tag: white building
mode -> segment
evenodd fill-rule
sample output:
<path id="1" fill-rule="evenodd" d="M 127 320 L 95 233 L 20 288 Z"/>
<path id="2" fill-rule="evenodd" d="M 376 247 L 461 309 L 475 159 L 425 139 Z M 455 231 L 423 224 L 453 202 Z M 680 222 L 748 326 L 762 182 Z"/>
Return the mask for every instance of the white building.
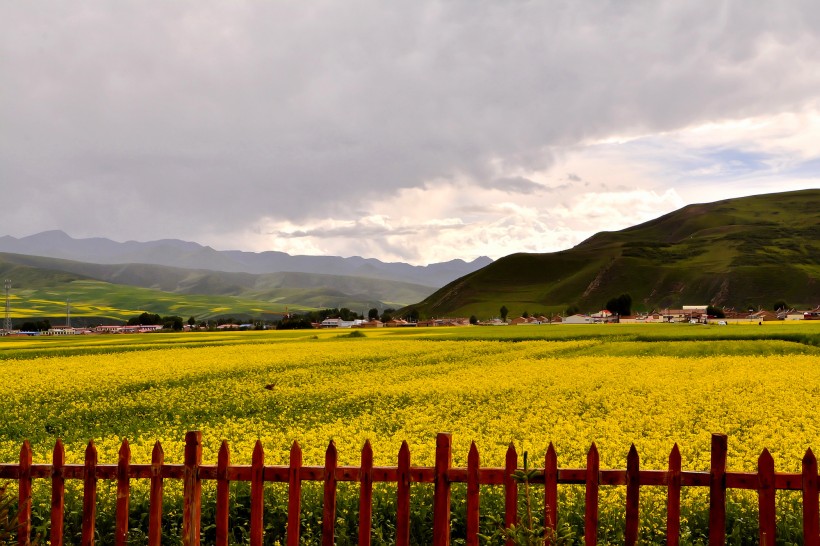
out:
<path id="1" fill-rule="evenodd" d="M 594 324 L 594 319 L 587 315 L 578 314 L 563 318 L 563 324 Z"/>

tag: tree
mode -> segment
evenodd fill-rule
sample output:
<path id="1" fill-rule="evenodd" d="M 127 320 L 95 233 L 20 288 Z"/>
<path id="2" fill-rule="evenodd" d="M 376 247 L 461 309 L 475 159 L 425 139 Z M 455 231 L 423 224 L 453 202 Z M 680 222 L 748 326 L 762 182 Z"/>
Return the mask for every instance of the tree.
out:
<path id="1" fill-rule="evenodd" d="M 419 312 L 415 308 L 411 308 L 408 313 L 407 317 L 409 322 L 418 322 L 419 316 Z"/>
<path id="2" fill-rule="evenodd" d="M 393 314 L 394 314 L 396 310 L 392 308 L 387 308 L 389 309 L 385 309 L 383 313 L 381 314 L 380 319 L 383 322 L 388 322 L 393 319 Z"/>
<path id="3" fill-rule="evenodd" d="M 163 325 L 163 329 L 167 329 L 177 331 L 181 331 L 183 328 L 183 321 L 182 317 L 176 316 L 166 316 L 162 318 L 160 323 Z"/>
<path id="4" fill-rule="evenodd" d="M 529 314 L 528 311 L 525 310 L 523 314 L 522 315 L 523 318 L 529 318 Z"/>
<path id="5" fill-rule="evenodd" d="M 580 313 L 580 308 L 576 305 L 570 305 L 565 311 L 566 316 L 572 316 Z"/>
<path id="6" fill-rule="evenodd" d="M 508 310 L 506 306 L 502 305 L 500 309 L 500 314 L 502 321 L 506 322 L 507 316 L 509 311 Z"/>
<path id="7" fill-rule="evenodd" d="M 725 318 L 725 314 L 723 310 L 719 308 L 709 305 L 706 310 L 707 316 L 717 318 Z"/>
<path id="8" fill-rule="evenodd" d="M 51 328 L 50 321 L 47 319 L 43 320 L 37 321 L 28 321 L 23 323 L 19 328 L 21 330 L 27 332 L 31 332 L 36 331 L 38 332 L 47 331 Z"/>
<path id="9" fill-rule="evenodd" d="M 613 298 L 608 301 L 605 308 L 613 314 L 616 314 L 622 316 L 626 316 L 631 315 L 631 309 L 632 299 L 629 294 L 622 294 L 616 298 Z"/>
<path id="10" fill-rule="evenodd" d="M 136 317 L 134 317 L 128 320 L 128 325 L 156 325 L 163 324 L 162 319 L 159 314 L 152 314 L 144 312 Z"/>
<path id="11" fill-rule="evenodd" d="M 777 312 L 778 311 L 785 311 L 789 309 L 789 308 L 788 304 L 784 301 L 783 300 L 779 300 L 773 304 L 773 310 Z"/>
<path id="12" fill-rule="evenodd" d="M 313 327 L 311 322 L 308 317 L 305 317 L 297 315 L 293 315 L 290 317 L 282 320 L 276 324 L 276 329 L 279 330 L 307 329 L 311 329 Z"/>
<path id="13" fill-rule="evenodd" d="M 196 324 L 196 320 L 194 316 L 190 316 L 187 322 L 190 327 L 192 327 Z"/>
<path id="14" fill-rule="evenodd" d="M 371 321 L 375 320 L 379 317 L 379 313 L 377 308 L 371 308 L 368 312 L 368 320 Z"/>
<path id="15" fill-rule="evenodd" d="M 471 315 L 469 318 L 469 320 L 470 324 L 474 325 L 478 323 L 478 318 L 475 316 L 477 315 Z"/>
<path id="16" fill-rule="evenodd" d="M 355 320 L 359 316 L 348 308 L 344 307 L 339 310 L 339 317 L 344 321 L 350 321 Z"/>

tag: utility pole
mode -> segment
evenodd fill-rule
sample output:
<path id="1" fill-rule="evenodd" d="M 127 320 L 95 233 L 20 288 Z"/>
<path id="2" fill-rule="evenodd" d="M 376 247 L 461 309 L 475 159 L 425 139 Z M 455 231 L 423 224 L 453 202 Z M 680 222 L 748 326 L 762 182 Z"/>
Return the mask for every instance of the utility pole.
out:
<path id="1" fill-rule="evenodd" d="M 11 279 L 4 279 L 5 303 L 5 311 L 4 324 L 3 328 L 6 333 L 10 333 L 12 329 L 11 317 L 10 310 L 10 303 Z"/>

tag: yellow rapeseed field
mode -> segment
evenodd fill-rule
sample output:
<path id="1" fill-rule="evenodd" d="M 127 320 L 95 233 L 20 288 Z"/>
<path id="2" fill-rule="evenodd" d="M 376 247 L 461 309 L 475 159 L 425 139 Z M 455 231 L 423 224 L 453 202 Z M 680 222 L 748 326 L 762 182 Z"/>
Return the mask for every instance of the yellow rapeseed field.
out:
<path id="1" fill-rule="evenodd" d="M 820 449 L 820 428 L 816 410 L 820 394 L 820 370 L 817 347 L 777 339 L 693 340 L 685 338 L 636 341 L 612 328 L 600 336 L 553 335 L 540 339 L 433 332 L 368 332 L 364 338 L 349 338 L 325 332 L 315 335 L 248 334 L 242 341 L 220 344 L 218 337 L 202 337 L 200 344 L 166 344 L 122 347 L 84 340 L 90 354 L 65 344 L 65 354 L 50 353 L 45 343 L 39 357 L 18 352 L 0 363 L 7 380 L 0 385 L 0 460 L 15 462 L 24 437 L 31 440 L 36 462 L 48 462 L 56 437 L 64 439 L 69 462 L 81 462 L 87 440 L 95 439 L 101 463 L 115 463 L 121 439 L 129 438 L 135 464 L 149 462 L 154 441 L 162 441 L 168 463 L 182 461 L 184 432 L 202 430 L 205 462 L 213 464 L 222 439 L 230 441 L 233 463 L 248 464 L 254 442 L 261 438 L 268 464 L 285 464 L 294 439 L 303 447 L 305 464 L 322 465 L 328 441 L 335 440 L 342 464 L 357 465 L 364 440 L 372 441 L 376 465 L 394 465 L 401 440 L 409 441 L 414 464 L 432 465 L 436 432 L 453 432 L 455 466 L 465 466 L 470 441 L 477 442 L 484 465 L 501 466 L 509 441 L 541 466 L 548 442 L 554 442 L 561 467 L 582 467 L 591 442 L 598 444 L 602 468 L 623 468 L 630 443 L 636 444 L 644 468 L 664 469 L 673 443 L 680 445 L 684 470 L 708 470 L 711 432 L 729 435 L 729 469 L 754 471 L 761 448 L 767 447 L 775 458 L 777 471 L 799 471 L 801 458 L 809 445 Z M 0 349 L 19 350 L 27 340 L 7 341 Z M 619 499 L 623 491 L 613 490 L 606 499 Z"/>

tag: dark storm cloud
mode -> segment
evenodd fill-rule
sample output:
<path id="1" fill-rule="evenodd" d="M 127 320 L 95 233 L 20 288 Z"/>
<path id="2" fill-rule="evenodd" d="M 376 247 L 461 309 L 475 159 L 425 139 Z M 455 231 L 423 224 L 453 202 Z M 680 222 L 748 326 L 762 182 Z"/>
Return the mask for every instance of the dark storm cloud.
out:
<path id="1" fill-rule="evenodd" d="M 198 231 L 253 224 L 261 217 L 295 221 L 357 211 L 366 199 L 437 180 L 499 180 L 510 172 L 545 169 L 561 147 L 628 132 L 666 131 L 709 120 L 760 115 L 786 110 L 809 101 L 820 87 L 820 4 L 810 1 L 770 4 L 704 1 L 688 2 L 353 2 L 4 2 L 0 8 L 0 72 L 3 81 L 0 105 L 0 174 L 5 196 L 16 204 L 5 216 L 0 231 L 21 234 L 57 227 L 79 234 L 134 238 L 134 225 L 143 227 L 142 238 L 180 235 L 195 239 Z M 533 182 L 521 178 L 506 187 L 523 194 L 537 190 Z"/>

